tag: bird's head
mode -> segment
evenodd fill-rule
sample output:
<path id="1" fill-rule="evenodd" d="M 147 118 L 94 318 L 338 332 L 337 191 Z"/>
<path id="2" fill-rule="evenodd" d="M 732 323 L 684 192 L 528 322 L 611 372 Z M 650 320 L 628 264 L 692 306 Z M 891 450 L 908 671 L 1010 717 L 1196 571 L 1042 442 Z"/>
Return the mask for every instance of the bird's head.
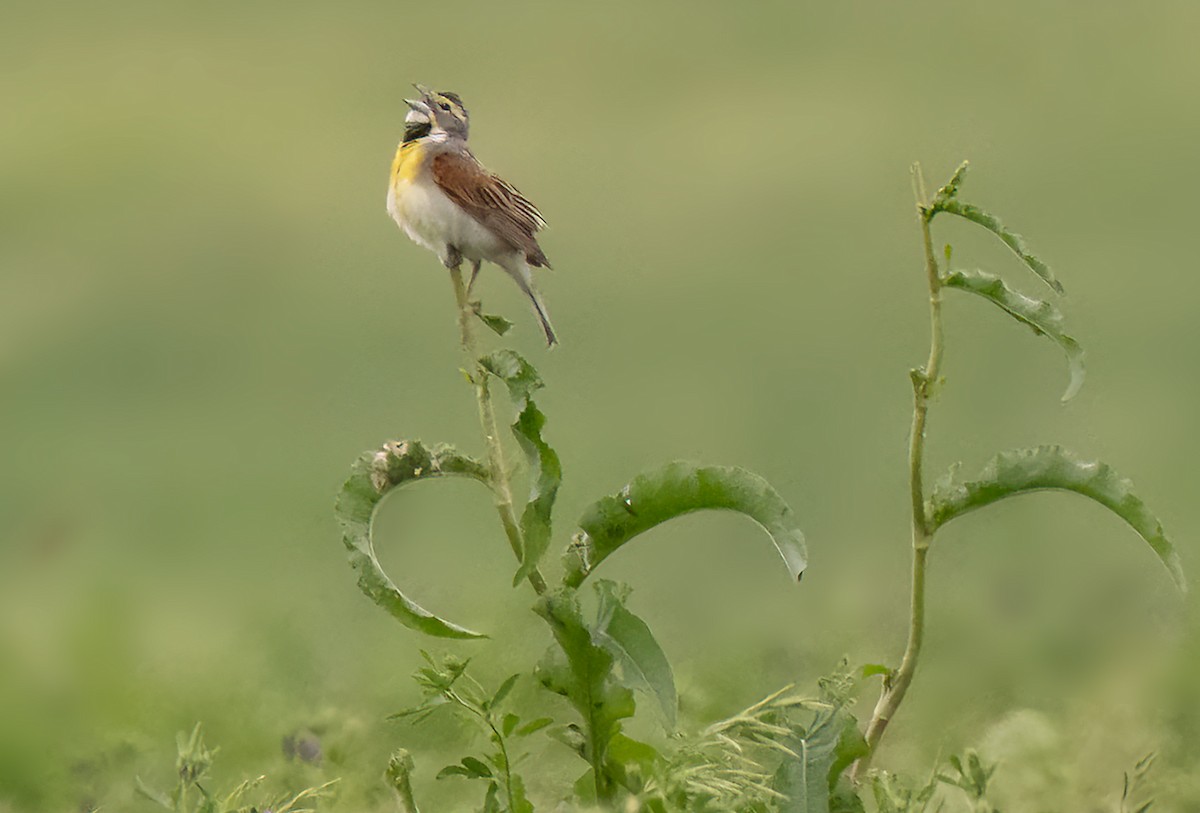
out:
<path id="1" fill-rule="evenodd" d="M 469 115 L 459 96 L 451 92 L 435 92 L 421 85 L 415 85 L 421 96 L 416 100 L 405 100 L 411 109 L 406 118 L 406 141 L 410 132 L 417 133 L 415 137 L 443 133 L 448 136 L 467 139 L 469 127 Z"/>

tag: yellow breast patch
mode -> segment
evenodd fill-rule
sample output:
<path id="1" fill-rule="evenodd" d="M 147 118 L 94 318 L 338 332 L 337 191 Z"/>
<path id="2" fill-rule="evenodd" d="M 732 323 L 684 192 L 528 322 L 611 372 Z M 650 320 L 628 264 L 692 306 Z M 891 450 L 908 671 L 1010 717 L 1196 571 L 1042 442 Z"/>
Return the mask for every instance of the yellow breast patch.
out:
<path id="1" fill-rule="evenodd" d="M 424 161 L 425 151 L 420 141 L 410 141 L 400 145 L 395 155 L 391 169 L 391 181 L 393 186 L 401 182 L 410 182 L 415 179 Z"/>

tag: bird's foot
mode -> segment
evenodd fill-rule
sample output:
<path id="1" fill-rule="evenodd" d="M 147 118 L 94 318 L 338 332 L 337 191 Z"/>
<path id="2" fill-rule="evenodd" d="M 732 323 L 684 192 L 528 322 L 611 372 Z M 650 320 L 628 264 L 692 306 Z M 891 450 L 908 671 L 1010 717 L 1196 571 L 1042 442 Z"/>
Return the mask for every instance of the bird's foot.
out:
<path id="1" fill-rule="evenodd" d="M 467 287 L 467 294 L 469 297 L 480 272 L 481 262 L 480 260 L 474 260 L 472 263 L 472 268 Z"/>

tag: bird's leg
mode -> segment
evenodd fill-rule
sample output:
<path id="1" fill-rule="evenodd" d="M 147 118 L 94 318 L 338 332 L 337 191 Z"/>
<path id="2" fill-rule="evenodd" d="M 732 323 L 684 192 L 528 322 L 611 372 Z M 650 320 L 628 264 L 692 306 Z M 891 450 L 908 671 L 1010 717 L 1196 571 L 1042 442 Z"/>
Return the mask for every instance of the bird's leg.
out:
<path id="1" fill-rule="evenodd" d="M 461 251 L 453 245 L 447 243 L 445 253 L 442 259 L 444 266 L 452 270 L 460 267 L 463 259 Z"/>
<path id="2" fill-rule="evenodd" d="M 469 297 L 480 271 L 481 264 L 481 260 L 473 260 L 471 274 L 467 286 L 467 295 Z"/>

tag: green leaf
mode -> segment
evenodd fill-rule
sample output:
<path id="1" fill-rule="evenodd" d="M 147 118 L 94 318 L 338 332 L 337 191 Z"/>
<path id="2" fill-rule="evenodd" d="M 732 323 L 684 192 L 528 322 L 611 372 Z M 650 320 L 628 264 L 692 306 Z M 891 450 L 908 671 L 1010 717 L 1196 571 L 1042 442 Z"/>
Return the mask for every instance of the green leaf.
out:
<path id="1" fill-rule="evenodd" d="M 584 720 L 583 739 L 579 744 L 581 755 L 595 767 L 605 765 L 609 743 L 620 730 L 620 720 L 634 715 L 635 702 L 631 691 L 616 680 L 613 674 L 615 656 L 605 648 L 594 643 L 592 632 L 583 622 L 577 592 L 573 589 L 566 588 L 541 596 L 534 609 L 550 626 L 558 646 L 552 647 L 537 668 L 537 676 L 546 688 L 567 698 Z M 611 778 L 602 770 L 597 781 L 607 793 L 611 788 Z"/>
<path id="2" fill-rule="evenodd" d="M 969 161 L 963 161 L 955 171 L 949 181 L 937 191 L 931 208 L 935 209 L 945 202 L 956 198 L 969 166 Z"/>
<path id="3" fill-rule="evenodd" d="M 869 748 L 863 734 L 860 730 L 856 719 L 848 712 L 842 711 L 839 715 L 842 728 L 839 737 L 838 743 L 835 749 L 834 758 L 828 774 L 828 782 L 831 793 L 837 787 L 842 774 L 853 762 L 867 755 Z"/>
<path id="4" fill-rule="evenodd" d="M 468 756 L 461 759 L 461 762 L 464 768 L 468 771 L 468 775 L 475 778 L 488 778 L 492 777 L 492 771 L 485 763 L 474 757 Z"/>
<path id="5" fill-rule="evenodd" d="M 784 738 L 779 741 L 797 755 L 797 759 L 785 759 L 775 774 L 774 788 L 786 798 L 779 803 L 779 813 L 828 813 L 830 805 L 830 793 L 841 771 L 833 772 L 836 766 L 843 768 L 855 758 L 851 755 L 860 750 L 857 741 L 847 734 L 847 725 L 857 733 L 857 728 L 852 717 L 839 709 L 833 713 L 819 715 L 808 731 L 797 731 L 793 736 Z M 865 740 L 860 747 L 865 750 Z"/>
<path id="6" fill-rule="evenodd" d="M 501 726 L 501 732 L 504 737 L 508 737 L 512 735 L 520 723 L 520 719 L 518 715 L 514 713 L 508 713 L 503 718 Z"/>
<path id="7" fill-rule="evenodd" d="M 1064 490 L 1078 493 L 1103 505 L 1125 521 L 1150 547 L 1167 569 L 1180 592 L 1186 592 L 1187 586 L 1178 555 L 1159 521 L 1133 492 L 1132 484 L 1102 462 L 1080 460 L 1059 446 L 1043 446 L 1003 453 L 991 460 L 976 479 L 958 482 L 955 469 L 935 484 L 926 506 L 931 531 L 964 514 L 1009 497 L 1040 490 Z"/>
<path id="8" fill-rule="evenodd" d="M 520 676 L 519 674 L 513 674 L 502 683 L 493 697 L 487 704 L 487 708 L 494 709 L 506 698 Z"/>
<path id="9" fill-rule="evenodd" d="M 592 811 L 596 806 L 598 802 L 596 795 L 596 784 L 594 772 L 591 768 L 584 773 L 571 785 L 575 803 L 584 810 Z"/>
<path id="10" fill-rule="evenodd" d="M 455 776 L 467 778 L 473 777 L 473 773 L 467 768 L 458 764 L 452 764 L 441 769 L 435 777 L 435 779 L 439 780 Z"/>
<path id="11" fill-rule="evenodd" d="M 518 727 L 515 732 L 517 737 L 523 737 L 528 736 L 553 724 L 553 718 L 545 717 L 533 720 Z"/>
<path id="12" fill-rule="evenodd" d="M 385 573 L 375 553 L 372 534 L 372 526 L 376 510 L 385 496 L 393 490 L 420 480 L 450 476 L 463 476 L 490 485 L 486 468 L 482 463 L 461 454 L 449 446 L 439 446 L 430 451 L 419 441 L 393 441 L 384 445 L 380 451 L 366 454 L 356 462 L 338 497 L 335 513 L 342 530 L 344 543 L 349 552 L 349 563 L 358 575 L 358 586 L 369 598 L 407 627 L 435 637 L 468 639 L 487 637 L 434 615 L 404 594 Z"/>
<path id="13" fill-rule="evenodd" d="M 501 805 L 499 799 L 499 785 L 495 782 L 489 782 L 484 804 L 482 809 L 482 813 L 501 813 L 504 809 Z"/>
<path id="14" fill-rule="evenodd" d="M 996 767 L 985 768 L 976 752 L 970 749 L 967 753 L 970 780 L 977 797 L 982 798 L 986 793 L 989 781 Z"/>
<path id="15" fill-rule="evenodd" d="M 873 771 L 868 775 L 876 804 L 877 813 L 921 813 L 926 810 L 938 788 L 937 778 L 931 778 L 923 787 L 913 788 L 901 778 L 883 771 Z"/>
<path id="16" fill-rule="evenodd" d="M 414 723 L 423 721 L 435 711 L 449 702 L 443 694 L 436 694 L 428 697 L 418 706 L 401 710 L 387 716 L 387 720 L 399 720 L 411 718 Z"/>
<path id="17" fill-rule="evenodd" d="M 500 349 L 479 359 L 480 364 L 490 373 L 500 379 L 508 389 L 513 402 L 519 404 L 529 399 L 535 391 L 544 387 L 544 383 L 536 369 L 521 355 L 509 349 Z"/>
<path id="18" fill-rule="evenodd" d="M 661 756 L 656 748 L 646 743 L 631 738 L 623 734 L 616 734 L 610 744 L 610 756 L 613 760 L 628 764 L 639 766 L 647 777 L 651 775 L 656 764 L 661 761 Z"/>
<path id="19" fill-rule="evenodd" d="M 644 789 L 647 781 L 656 775 L 656 770 L 662 761 L 660 754 L 653 746 L 631 738 L 622 733 L 617 733 L 610 741 L 606 769 L 628 792 L 639 795 Z"/>
<path id="20" fill-rule="evenodd" d="M 1028 297 L 1012 289 L 997 276 L 979 270 L 955 270 L 942 279 L 945 286 L 975 294 L 988 300 L 1033 330 L 1035 334 L 1043 335 L 1057 343 L 1066 353 L 1069 371 L 1069 383 L 1061 401 L 1066 402 L 1076 395 L 1083 383 L 1085 373 L 1083 349 L 1076 340 L 1064 332 L 1062 314 L 1055 306 L 1046 301 Z"/>
<path id="21" fill-rule="evenodd" d="M 506 809 L 511 813 L 533 813 L 534 808 L 528 799 L 526 789 L 522 777 L 516 774 L 511 774 L 507 789 L 511 802 Z"/>
<path id="22" fill-rule="evenodd" d="M 995 216 L 976 206 L 962 202 L 953 197 L 944 197 L 939 195 L 926 211 L 926 220 L 932 220 L 933 216 L 940 212 L 945 212 L 956 215 L 982 226 L 992 232 L 1021 259 L 1023 263 L 1056 292 L 1062 294 L 1063 289 L 1050 268 L 1041 260 L 1029 252 L 1023 238 L 1018 234 L 1010 230 Z"/>
<path id="23" fill-rule="evenodd" d="M 844 776 L 831 792 L 829 813 L 865 813 L 865 808 L 862 801 L 858 795 L 854 783 Z"/>
<path id="24" fill-rule="evenodd" d="M 665 654 L 644 621 L 627 609 L 625 603 L 631 591 L 629 587 L 607 580 L 598 580 L 595 586 L 599 599 L 598 619 L 593 631 L 593 641 L 605 648 L 622 662 L 626 679 L 650 694 L 656 699 L 670 730 L 675 729 L 678 709 L 678 699 L 671 666 Z"/>
<path id="25" fill-rule="evenodd" d="M 532 399 L 533 393 L 545 386 L 537 371 L 524 357 L 509 349 L 501 349 L 480 359 L 480 364 L 505 384 L 519 413 L 511 428 L 529 464 L 530 470 L 530 494 L 520 520 L 524 546 L 521 565 L 513 578 L 514 586 L 526 578 L 536 568 L 549 545 L 552 531 L 551 516 L 562 478 L 561 462 L 556 452 L 541 436 L 547 419 Z"/>
<path id="26" fill-rule="evenodd" d="M 530 495 L 520 519 L 523 543 L 522 562 L 513 579 L 514 586 L 526 578 L 538 565 L 550 544 L 552 532 L 552 511 L 562 479 L 562 467 L 557 453 L 541 437 L 546 418 L 532 400 L 527 400 L 511 428 L 530 465 Z"/>
<path id="27" fill-rule="evenodd" d="M 792 578 L 798 580 L 807 566 L 807 554 L 803 534 L 796 525 L 793 512 L 766 480 L 747 470 L 735 467 L 701 466 L 686 462 L 673 462 L 661 468 L 638 476 L 615 495 L 602 498 L 585 509 L 579 523 L 580 530 L 567 552 L 565 583 L 577 587 L 606 558 L 636 536 L 670 519 L 703 509 L 722 509 L 740 512 L 755 520 L 768 534 L 782 557 Z"/>
<path id="28" fill-rule="evenodd" d="M 479 312 L 477 315 L 484 324 L 498 335 L 503 336 L 514 326 L 514 323 L 502 316 Z"/>

